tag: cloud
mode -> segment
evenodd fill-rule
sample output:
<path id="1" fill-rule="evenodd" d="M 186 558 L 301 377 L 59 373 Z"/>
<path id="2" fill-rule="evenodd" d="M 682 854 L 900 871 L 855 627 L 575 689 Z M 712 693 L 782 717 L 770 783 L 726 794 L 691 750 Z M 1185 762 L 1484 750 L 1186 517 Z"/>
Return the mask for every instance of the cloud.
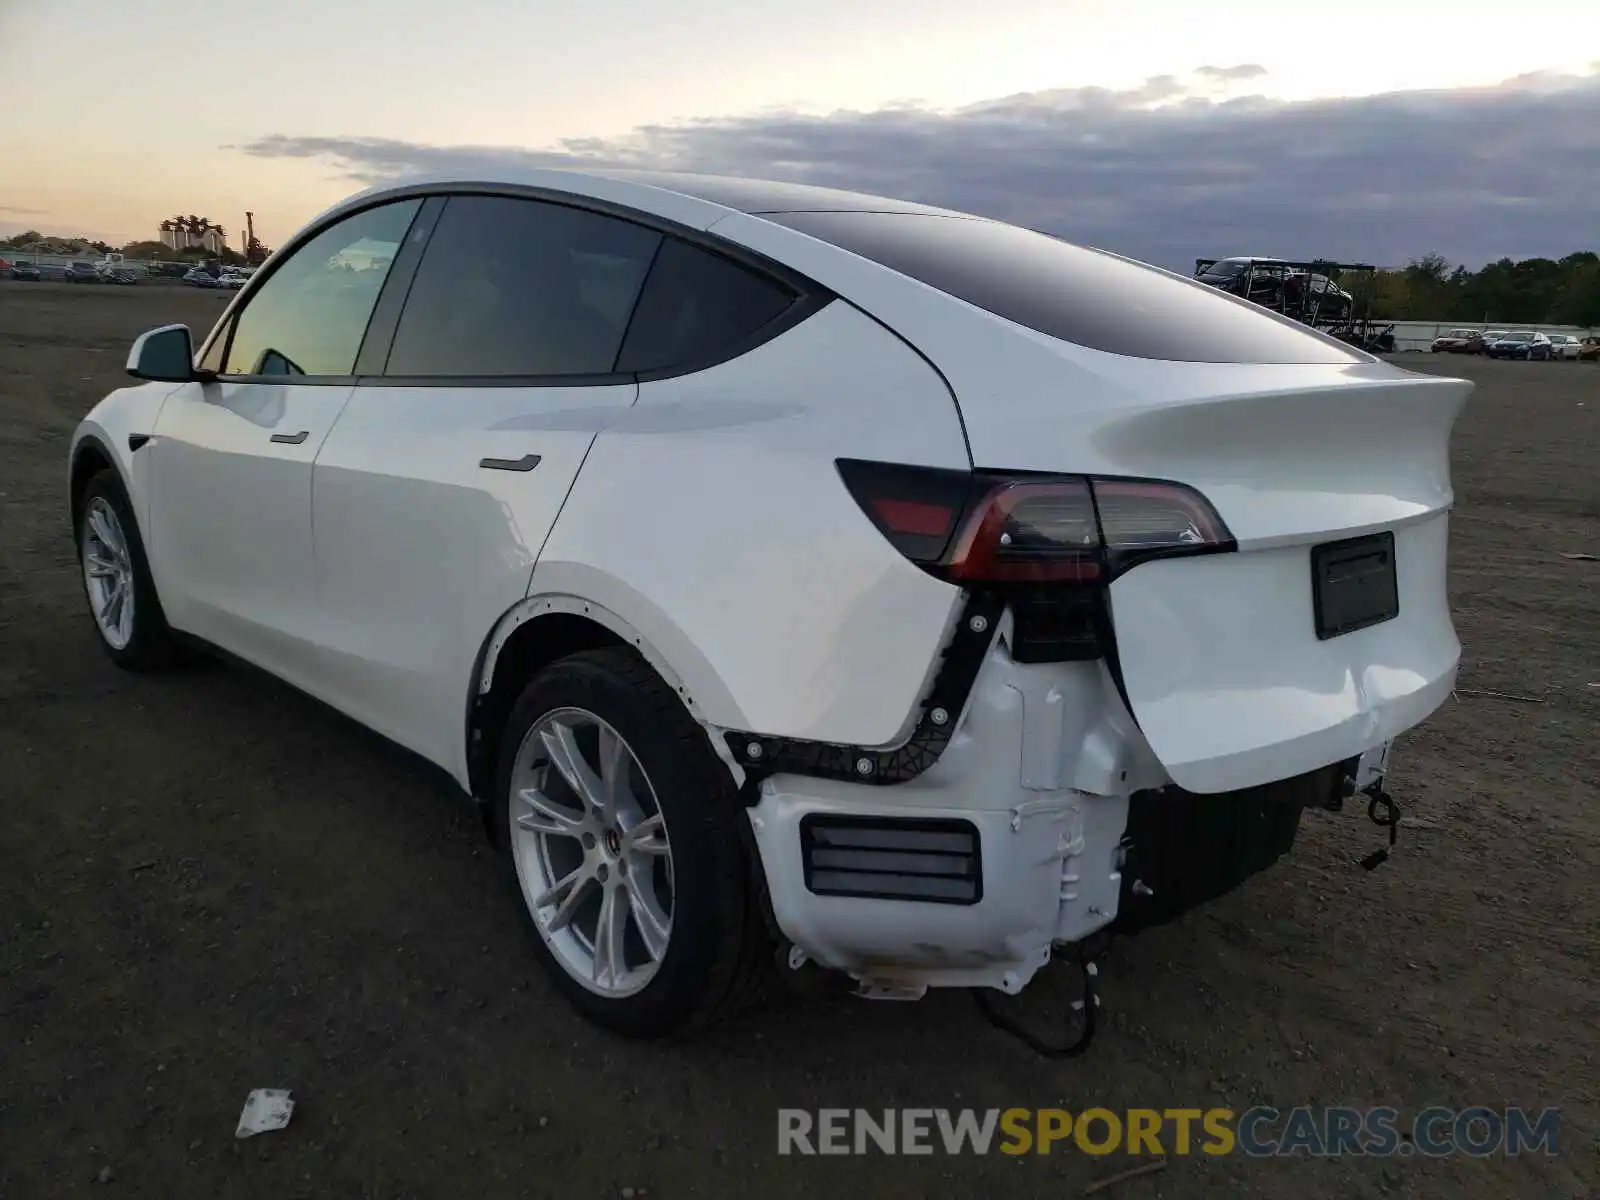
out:
<path id="1" fill-rule="evenodd" d="M 1225 93 L 1264 74 L 1259 66 L 1203 67 L 1188 77 L 1158 76 L 1129 89 L 1073 88 L 1018 94 L 947 112 L 911 106 L 816 116 L 781 112 L 639 127 L 626 137 L 573 139 L 545 149 L 421 144 L 387 138 L 270 136 L 237 148 L 250 155 L 324 160 L 353 181 L 376 182 L 409 173 L 488 165 L 610 165 L 781 178 L 878 193 L 995 216 L 1178 269 L 1192 269 L 1193 258 L 1246 254 L 1398 264 L 1431 251 L 1474 267 L 1499 257 L 1557 256 L 1594 246 L 1600 234 L 1593 188 L 1600 175 L 1600 73 L 1525 77 L 1489 87 L 1296 102 Z"/>
<path id="2" fill-rule="evenodd" d="M 1214 81 L 1227 83 L 1248 81 L 1266 75 L 1268 70 L 1259 64 L 1242 64 L 1230 67 L 1202 66 L 1196 70 L 1195 74 Z"/>
<path id="3" fill-rule="evenodd" d="M 21 216 L 45 215 L 45 210 L 41 210 L 32 208 L 15 206 L 0 205 L 0 214 L 16 215 Z"/>

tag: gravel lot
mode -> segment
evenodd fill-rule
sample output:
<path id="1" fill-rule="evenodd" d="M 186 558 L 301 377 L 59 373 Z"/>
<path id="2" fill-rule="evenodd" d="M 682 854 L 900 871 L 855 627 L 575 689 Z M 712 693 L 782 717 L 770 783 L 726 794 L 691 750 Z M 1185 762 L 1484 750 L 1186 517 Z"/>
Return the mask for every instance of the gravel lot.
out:
<path id="1" fill-rule="evenodd" d="M 1407 355 L 1407 367 L 1473 376 L 1480 386 L 1457 431 L 1452 593 L 1466 655 L 1458 697 L 1398 750 L 1396 794 L 1414 821 L 1395 860 L 1369 875 L 1354 864 L 1382 838 L 1358 813 L 1308 815 L 1294 855 L 1240 891 L 1175 925 L 1115 945 L 1102 970 L 1105 1021 L 1088 1058 L 1048 1063 L 984 1025 L 967 996 L 943 993 L 912 1007 L 819 996 L 788 1003 L 693 1044 L 623 1045 L 579 1022 L 539 975 L 472 814 L 402 754 L 282 686 L 244 669 L 209 662 L 164 678 L 124 676 L 102 655 L 86 612 L 63 507 L 65 452 L 75 421 L 120 380 L 130 338 L 168 321 L 208 329 L 227 296 L 157 285 L 121 289 L 0 283 L 0 1196 L 544 1196 L 775 1196 L 1068 1195 L 1131 1164 L 1066 1150 L 1044 1157 L 778 1159 L 774 1142 L 778 1106 L 1247 1107 L 1251 1104 L 1560 1105 L 1564 1122 L 1559 1158 L 1334 1160 L 1173 1157 L 1161 1174 L 1116 1185 L 1111 1197 L 1589 1196 L 1600 1183 L 1600 747 L 1600 564 L 1561 555 L 1600 552 L 1600 368 Z M 231 1133 L 247 1090 L 290 1086 L 299 1102 L 288 1130 L 237 1143 Z M 1037 985 L 1023 1007 L 1048 1016 L 1056 989 Z"/>

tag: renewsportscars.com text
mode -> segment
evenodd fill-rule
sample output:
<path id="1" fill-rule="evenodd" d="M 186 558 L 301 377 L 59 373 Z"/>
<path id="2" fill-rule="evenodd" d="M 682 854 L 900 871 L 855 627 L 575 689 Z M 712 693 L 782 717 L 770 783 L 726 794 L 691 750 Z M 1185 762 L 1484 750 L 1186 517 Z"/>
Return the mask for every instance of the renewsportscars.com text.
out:
<path id="1" fill-rule="evenodd" d="M 1300 1107 L 1283 1110 L 1259 1105 L 1239 1113 L 1223 1108 L 1110 1109 L 1090 1108 L 1075 1112 L 1064 1109 L 779 1109 L 778 1114 L 779 1155 L 946 1154 L 1048 1154 L 1054 1151 L 1105 1154 L 1293 1156 L 1409 1156 L 1557 1154 L 1560 1109 L 1426 1108 L 1404 1122 L 1396 1108 Z"/>

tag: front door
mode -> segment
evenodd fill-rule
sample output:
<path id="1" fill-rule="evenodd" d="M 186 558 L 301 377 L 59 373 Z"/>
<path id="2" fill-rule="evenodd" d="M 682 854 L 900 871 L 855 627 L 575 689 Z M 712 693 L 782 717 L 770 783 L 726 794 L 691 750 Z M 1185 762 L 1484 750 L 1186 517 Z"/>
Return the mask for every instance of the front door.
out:
<path id="1" fill-rule="evenodd" d="M 614 371 L 624 332 L 661 237 L 654 230 L 579 208 L 507 196 L 459 195 L 447 199 L 409 288 L 378 378 L 361 379 L 316 461 L 313 509 L 321 626 L 330 640 L 316 690 L 359 720 L 464 778 L 464 722 L 473 666 L 485 638 L 501 615 L 525 596 L 536 559 L 597 433 L 634 403 L 639 389 L 632 375 Z"/>
<path id="2" fill-rule="evenodd" d="M 376 299 L 421 201 L 405 200 L 358 212 L 323 229 L 272 270 L 213 342 L 205 364 L 218 370 L 216 381 L 186 384 L 167 400 L 144 454 L 150 455 L 152 556 L 169 622 L 298 683 L 305 682 L 317 636 L 311 510 L 313 462 L 353 390 L 355 363 Z"/>

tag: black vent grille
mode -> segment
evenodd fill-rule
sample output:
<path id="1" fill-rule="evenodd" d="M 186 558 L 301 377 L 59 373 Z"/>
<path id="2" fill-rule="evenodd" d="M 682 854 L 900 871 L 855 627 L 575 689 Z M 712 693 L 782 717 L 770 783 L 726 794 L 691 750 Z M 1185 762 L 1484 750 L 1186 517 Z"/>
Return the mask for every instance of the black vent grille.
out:
<path id="1" fill-rule="evenodd" d="M 966 820 L 901 819 L 810 814 L 801 820 L 800 831 L 805 885 L 813 894 L 965 905 L 977 904 L 982 898 L 980 840 L 977 828 Z"/>

